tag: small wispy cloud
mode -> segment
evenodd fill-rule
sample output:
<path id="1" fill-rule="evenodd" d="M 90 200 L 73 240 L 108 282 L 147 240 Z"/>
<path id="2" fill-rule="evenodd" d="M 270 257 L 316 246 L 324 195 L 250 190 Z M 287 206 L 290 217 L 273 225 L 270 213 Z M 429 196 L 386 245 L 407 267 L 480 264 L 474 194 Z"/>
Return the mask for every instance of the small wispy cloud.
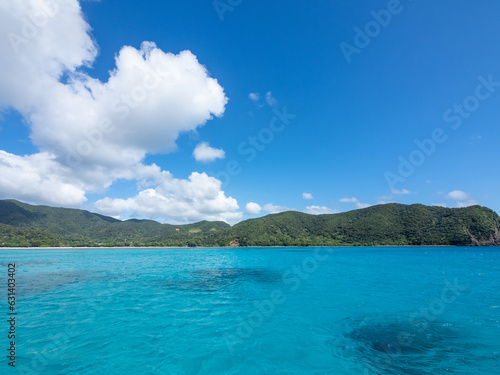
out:
<path id="1" fill-rule="evenodd" d="M 207 142 L 203 142 L 198 144 L 194 150 L 193 155 L 197 161 L 205 163 L 213 162 L 217 159 L 223 159 L 225 156 L 225 152 L 221 149 L 211 148 Z"/>
<path id="2" fill-rule="evenodd" d="M 356 208 L 359 209 L 367 208 L 372 206 L 371 204 L 358 202 L 356 204 Z"/>
<path id="3" fill-rule="evenodd" d="M 263 205 L 263 210 L 272 213 L 278 213 L 293 210 L 293 209 L 283 206 L 275 205 L 271 203 L 270 203 Z"/>
<path id="4" fill-rule="evenodd" d="M 325 206 L 307 206 L 304 212 L 310 214 L 315 215 L 328 214 L 332 214 L 337 213 L 340 211 L 331 209 Z"/>
<path id="5" fill-rule="evenodd" d="M 399 189 L 393 189 L 392 192 L 393 194 L 398 195 L 404 195 L 411 194 L 411 191 L 410 191 L 406 189 L 397 190 Z"/>
<path id="6" fill-rule="evenodd" d="M 353 197 L 347 197 L 339 199 L 340 202 L 345 203 L 354 203 L 356 208 L 359 209 L 366 208 L 372 206 L 371 204 L 365 203 L 360 202 L 357 198 Z"/>
<path id="7" fill-rule="evenodd" d="M 456 201 L 456 207 L 461 208 L 476 205 L 478 204 L 478 202 L 470 197 L 470 194 L 467 193 L 463 191 L 457 190 L 456 190 L 449 192 L 446 196 L 446 198 L 451 199 Z"/>
<path id="8" fill-rule="evenodd" d="M 470 198 L 469 194 L 459 190 L 454 190 L 447 194 L 447 198 L 455 200 L 466 200 Z"/>
<path id="9" fill-rule="evenodd" d="M 432 206 L 445 207 L 445 208 L 447 207 L 446 203 L 431 203 Z"/>
<path id="10" fill-rule="evenodd" d="M 261 103 L 261 97 L 260 93 L 256 92 L 250 93 L 248 94 L 248 98 L 253 102 L 254 102 L 256 106 L 260 108 L 265 106 L 266 104 L 271 107 L 276 107 L 278 104 L 278 100 L 273 96 L 271 91 L 268 91 L 263 97 Z"/>
<path id="11" fill-rule="evenodd" d="M 310 200 L 314 199 L 313 195 L 310 193 L 306 193 L 305 191 L 302 195 L 303 199 Z"/>
<path id="12" fill-rule="evenodd" d="M 380 200 L 376 203 L 380 205 L 385 204 L 396 203 L 396 202 L 392 200 L 393 201 L 384 200 Z"/>
<path id="13" fill-rule="evenodd" d="M 469 199 L 471 200 L 463 201 L 458 201 L 456 204 L 457 207 L 460 208 L 472 206 L 480 204 L 475 200 L 473 199 Z"/>
<path id="14" fill-rule="evenodd" d="M 249 96 L 249 99 L 255 102 L 258 102 L 260 99 L 260 94 L 258 93 L 249 93 L 248 98 Z"/>
<path id="15" fill-rule="evenodd" d="M 278 104 L 278 103 L 277 99 L 272 96 L 272 92 L 270 91 L 268 91 L 265 96 L 266 103 L 270 106 L 272 107 L 276 107 Z"/>
<path id="16" fill-rule="evenodd" d="M 340 202 L 345 203 L 355 203 L 359 202 L 357 198 L 353 197 L 349 198 L 343 198 L 339 199 Z"/>

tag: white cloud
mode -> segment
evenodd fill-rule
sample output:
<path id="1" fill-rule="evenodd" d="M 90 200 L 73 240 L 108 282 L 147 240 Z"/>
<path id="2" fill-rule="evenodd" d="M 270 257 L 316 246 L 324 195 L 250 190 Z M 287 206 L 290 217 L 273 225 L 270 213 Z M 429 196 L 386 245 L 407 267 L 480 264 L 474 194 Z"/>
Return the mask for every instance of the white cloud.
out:
<path id="1" fill-rule="evenodd" d="M 276 107 L 278 104 L 278 102 L 276 98 L 274 98 L 271 91 L 269 91 L 265 94 L 264 99 L 268 106 L 272 107 Z M 257 93 L 249 93 L 248 98 L 252 101 L 260 108 L 266 105 L 260 102 L 261 97 L 259 93 L 255 92 Z"/>
<path id="2" fill-rule="evenodd" d="M 252 215 L 256 215 L 260 213 L 262 209 L 262 208 L 259 204 L 252 202 L 248 202 L 245 208 L 246 213 Z"/>
<path id="3" fill-rule="evenodd" d="M 333 210 L 327 207 L 323 206 L 307 206 L 305 210 L 306 213 L 314 215 L 328 214 L 332 214 L 340 212 L 337 210 Z"/>
<path id="4" fill-rule="evenodd" d="M 479 204 L 476 200 L 472 199 L 469 194 L 463 191 L 458 190 L 454 190 L 447 194 L 445 198 L 451 199 L 456 201 L 456 207 L 466 207 Z"/>
<path id="5" fill-rule="evenodd" d="M 142 171 L 145 184 L 154 183 L 155 187 L 142 190 L 134 197 L 126 199 L 117 199 L 105 198 L 95 203 L 95 207 L 98 212 L 108 215 L 122 215 L 126 213 L 130 217 L 135 216 L 152 218 L 165 222 L 189 222 L 203 220 L 220 220 L 233 223 L 242 219 L 242 212 L 236 212 L 239 208 L 236 200 L 231 197 L 226 197 L 222 190 L 220 181 L 203 173 L 193 172 L 187 180 L 175 179 L 169 172 L 161 171 L 159 167 L 151 166 Z"/>
<path id="6" fill-rule="evenodd" d="M 223 159 L 225 156 L 225 152 L 221 149 L 211 148 L 207 142 L 203 142 L 198 144 L 195 149 L 193 153 L 194 156 L 197 161 L 208 163 L 213 161 L 217 159 Z"/>
<path id="7" fill-rule="evenodd" d="M 411 194 L 411 191 L 410 191 L 406 189 L 399 190 L 397 189 L 393 189 L 392 192 L 393 194 L 400 195 L 404 195 Z"/>
<path id="8" fill-rule="evenodd" d="M 69 84 L 64 85 L 54 82 L 52 87 L 48 84 L 45 94 L 46 98 L 40 97 L 35 104 L 36 108 L 32 113 L 22 113 L 31 119 L 32 141 L 42 149 L 62 156 L 60 161 L 72 164 L 93 164 L 132 165 L 140 162 L 147 153 L 165 153 L 176 149 L 176 140 L 180 133 L 194 130 L 203 125 L 214 116 L 222 116 L 227 101 L 222 88 L 208 73 L 191 52 L 185 51 L 175 55 L 161 51 L 152 43 L 144 42 L 139 50 L 132 47 L 123 47 L 116 58 L 116 69 L 112 72 L 108 81 L 104 83 L 84 75 L 74 75 Z"/>
<path id="9" fill-rule="evenodd" d="M 0 32 L 3 37 L 0 40 L 1 57 L 0 62 L 0 106 L 11 106 L 24 111 L 29 111 L 29 106 L 35 104 L 43 92 L 48 88 L 52 89 L 60 76 L 66 71 L 73 72 L 82 65 L 87 65 L 94 60 L 97 53 L 97 47 L 89 35 L 90 27 L 83 18 L 78 1 L 74 0 L 51 2 L 55 9 L 47 11 L 43 6 L 49 2 L 38 0 L 0 1 Z M 35 24 L 30 20 L 35 19 Z"/>
<path id="10" fill-rule="evenodd" d="M 277 99 L 272 96 L 272 92 L 270 91 L 268 91 L 265 96 L 266 103 L 270 106 L 272 107 L 276 107 L 278 104 L 278 103 Z"/>
<path id="11" fill-rule="evenodd" d="M 356 208 L 359 209 L 367 208 L 368 207 L 372 206 L 371 204 L 358 202 L 356 204 Z"/>
<path id="12" fill-rule="evenodd" d="M 383 204 L 385 204 L 396 203 L 396 202 L 392 200 L 393 201 L 382 200 L 380 200 L 376 203 L 380 205 Z"/>
<path id="13" fill-rule="evenodd" d="M 456 204 L 457 207 L 460 208 L 467 207 L 480 204 L 476 201 L 477 200 L 470 199 L 466 201 L 458 201 Z"/>
<path id="14" fill-rule="evenodd" d="M 70 169 L 56 162 L 53 155 L 46 153 L 39 153 L 34 155 L 22 156 L 14 155 L 0 150 L 0 196 L 7 197 L 15 197 L 26 202 L 77 207 L 86 201 L 84 186 L 81 186 L 74 178 Z"/>
<path id="15" fill-rule="evenodd" d="M 250 100 L 255 101 L 253 102 L 258 102 L 260 99 L 260 94 L 258 93 L 250 93 L 248 96 Z"/>
<path id="16" fill-rule="evenodd" d="M 455 190 L 448 193 L 446 197 L 455 200 L 466 200 L 470 198 L 469 194 L 459 190 Z"/>
<path id="17" fill-rule="evenodd" d="M 447 207 L 446 203 L 432 203 L 431 202 L 432 206 L 442 207 L 446 208 Z"/>
<path id="18" fill-rule="evenodd" d="M 128 46 L 123 47 L 115 57 L 116 67 L 105 82 L 93 78 L 80 68 L 92 65 L 99 49 L 90 35 L 91 28 L 86 21 L 77 0 L 51 2 L 52 8 L 43 7 L 50 3 L 40 0 L 0 1 L 0 34 L 5 36 L 0 41 L 0 109 L 13 109 L 20 113 L 30 128 L 32 142 L 41 151 L 35 155 L 19 156 L 3 152 L 0 157 L 1 175 L 0 196 L 67 206 L 76 206 L 85 201 L 87 193 L 102 193 L 119 178 L 142 181 L 141 172 L 160 168 L 142 165 L 147 154 L 171 152 L 176 149 L 176 141 L 180 133 L 194 131 L 215 116 L 223 116 L 227 99 L 223 89 L 189 50 L 175 54 L 162 52 L 153 42 L 144 42 L 139 49 Z M 141 214 L 190 220 L 215 218 L 230 221 L 239 217 L 236 200 L 226 197 L 220 189 L 220 181 L 211 180 L 192 174 L 189 180 L 176 180 L 167 171 L 158 171 L 162 177 L 152 181 L 154 188 L 141 191 L 138 196 L 123 200 L 104 199 L 96 206 L 118 215 L 127 210 Z M 192 189 L 200 179 L 208 183 L 210 193 L 200 195 L 174 188 L 180 186 Z M 35 26 L 26 24 L 34 16 L 43 22 Z"/>
<path id="19" fill-rule="evenodd" d="M 310 200 L 314 199 L 313 195 L 310 193 L 306 193 L 305 191 L 302 195 L 303 199 Z"/>
<path id="20" fill-rule="evenodd" d="M 343 198 L 339 199 L 340 202 L 345 203 L 357 203 L 358 201 L 358 199 L 354 197 L 350 197 L 352 198 Z"/>
<path id="21" fill-rule="evenodd" d="M 346 197 L 347 198 L 343 198 L 339 199 L 340 202 L 345 203 L 355 203 L 355 207 L 358 209 L 366 208 L 372 206 L 371 204 L 365 203 L 360 202 L 357 198 L 353 197 L 350 198 Z"/>
<path id="22" fill-rule="evenodd" d="M 267 211 L 271 213 L 278 213 L 292 210 L 292 209 L 282 206 L 271 204 L 273 203 L 269 203 L 263 206 L 263 211 Z"/>

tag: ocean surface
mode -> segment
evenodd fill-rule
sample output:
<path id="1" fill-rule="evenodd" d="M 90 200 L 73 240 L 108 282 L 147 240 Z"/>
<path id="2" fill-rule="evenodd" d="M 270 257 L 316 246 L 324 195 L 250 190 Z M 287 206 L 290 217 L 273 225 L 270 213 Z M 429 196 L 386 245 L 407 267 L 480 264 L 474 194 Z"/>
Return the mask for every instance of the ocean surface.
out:
<path id="1" fill-rule="evenodd" d="M 180 374 L 225 374 L 314 375 L 327 374 L 350 375 L 500 374 L 500 248 L 424 248 L 361 248 L 139 249 L 110 249 L 0 250 L 0 257 L 0 315 L 1 374 Z M 16 263 L 16 368 L 8 367 L 7 277 L 8 263 Z"/>

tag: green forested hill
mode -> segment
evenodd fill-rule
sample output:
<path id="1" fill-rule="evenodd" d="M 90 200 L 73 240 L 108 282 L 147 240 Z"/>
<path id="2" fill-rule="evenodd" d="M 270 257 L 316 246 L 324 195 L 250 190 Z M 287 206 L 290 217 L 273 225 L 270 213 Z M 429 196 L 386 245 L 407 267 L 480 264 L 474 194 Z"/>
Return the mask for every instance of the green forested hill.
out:
<path id="1" fill-rule="evenodd" d="M 454 209 L 419 205 L 386 204 L 343 213 L 316 216 L 298 212 L 286 212 L 240 222 L 232 227 L 222 222 L 202 222 L 186 225 L 168 225 L 149 220 L 131 220 L 123 221 L 81 210 L 29 205 L 11 200 L 0 200 L 0 246 L 318 246 L 322 245 L 339 246 L 351 245 L 358 246 L 385 245 L 500 245 L 500 217 L 493 211 L 485 207 L 475 206 Z"/>
<path id="2" fill-rule="evenodd" d="M 203 221 L 198 223 L 185 225 L 176 225 L 162 224 L 149 220 L 133 220 L 122 221 L 109 217 L 82 210 L 50 207 L 46 206 L 34 206 L 12 200 L 0 200 L 0 229 L 0 246 L 18 246 L 19 240 L 14 240 L 11 231 L 15 229 L 22 232 L 23 237 L 27 237 L 29 230 L 31 238 L 36 230 L 40 238 L 35 242 L 41 246 L 55 246 L 57 240 L 61 246 L 187 246 L 194 246 L 197 239 L 211 233 L 231 227 L 223 222 L 211 222 Z"/>
<path id="3" fill-rule="evenodd" d="M 242 246 L 279 245 L 289 246 L 294 245 L 304 246 L 309 245 L 433 245 L 500 245 L 500 217 L 493 211 L 485 207 L 475 206 L 454 209 L 419 205 L 385 204 L 343 213 L 313 216 L 297 212 L 288 212 L 271 215 L 258 219 L 243 221 L 232 228 L 232 234 Z"/>

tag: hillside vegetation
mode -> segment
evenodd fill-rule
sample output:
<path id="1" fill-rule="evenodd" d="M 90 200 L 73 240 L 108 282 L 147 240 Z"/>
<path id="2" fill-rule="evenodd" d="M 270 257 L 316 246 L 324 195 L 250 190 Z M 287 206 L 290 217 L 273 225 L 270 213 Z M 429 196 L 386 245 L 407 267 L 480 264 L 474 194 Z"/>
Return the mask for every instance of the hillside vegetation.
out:
<path id="1" fill-rule="evenodd" d="M 122 221 L 109 217 L 82 210 L 50 207 L 46 206 L 34 206 L 12 200 L 0 200 L 0 246 L 28 246 L 30 245 L 19 245 L 22 238 L 36 238 L 36 245 L 31 246 L 196 246 L 196 241 L 210 234 L 231 227 L 223 222 L 212 222 L 202 221 L 198 223 L 185 225 L 175 225 L 163 224 L 150 220 L 133 220 Z M 13 230 L 19 231 L 19 239 L 12 235 Z"/>
<path id="2" fill-rule="evenodd" d="M 500 217 L 493 211 L 485 207 L 475 206 L 454 209 L 419 205 L 385 204 L 344 213 L 313 216 L 297 212 L 285 212 L 239 223 L 232 228 L 233 236 L 237 238 L 240 245 L 246 246 L 277 245 L 291 246 L 326 245 L 358 245 L 362 246 L 383 245 L 500 245 Z"/>
<path id="3" fill-rule="evenodd" d="M 149 220 L 131 220 L 123 221 L 82 210 L 29 205 L 12 200 L 0 200 L 0 246 L 121 246 L 331 246 L 415 245 L 500 245 L 500 217 L 493 211 L 485 207 L 477 206 L 453 209 L 420 205 L 385 204 L 338 214 L 313 215 L 297 212 L 286 212 L 240 222 L 232 227 L 223 222 L 201 222 L 185 225 L 168 225 Z"/>

